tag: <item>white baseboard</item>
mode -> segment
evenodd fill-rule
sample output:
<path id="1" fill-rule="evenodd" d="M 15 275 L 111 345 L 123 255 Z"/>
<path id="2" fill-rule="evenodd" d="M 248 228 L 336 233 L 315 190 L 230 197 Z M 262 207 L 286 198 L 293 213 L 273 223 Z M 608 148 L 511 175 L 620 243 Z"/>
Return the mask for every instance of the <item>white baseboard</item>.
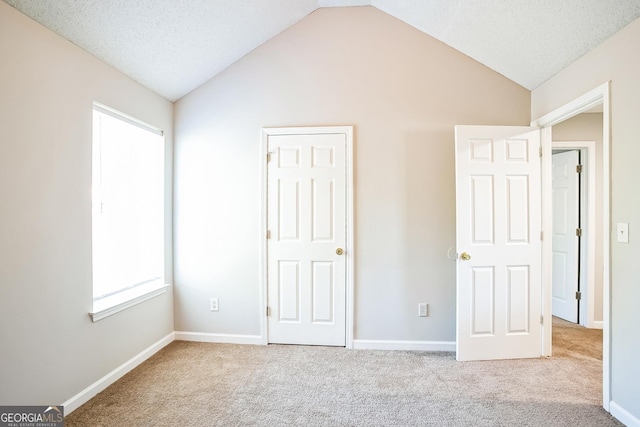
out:
<path id="1" fill-rule="evenodd" d="M 610 403 L 610 412 L 612 416 L 613 416 L 628 427 L 640 427 L 640 419 L 636 417 L 620 406 L 616 402 L 612 401 Z"/>
<path id="2" fill-rule="evenodd" d="M 241 344 L 263 345 L 263 341 L 261 335 L 237 335 L 229 334 L 207 333 L 176 331 L 175 334 L 175 340 L 199 342 L 218 343 Z"/>
<path id="3" fill-rule="evenodd" d="M 174 341 L 174 333 L 172 332 L 135 356 L 97 381 L 63 403 L 65 415 L 69 414 L 122 377 L 166 346 Z"/>
<path id="4" fill-rule="evenodd" d="M 593 329 L 603 329 L 603 326 L 604 322 L 602 321 L 593 321 Z"/>
<path id="5" fill-rule="evenodd" d="M 456 348 L 456 342 L 438 341 L 411 341 L 389 340 L 359 340 L 357 339 L 353 341 L 353 349 L 386 350 L 406 350 L 429 351 L 440 351 L 455 352 Z"/>

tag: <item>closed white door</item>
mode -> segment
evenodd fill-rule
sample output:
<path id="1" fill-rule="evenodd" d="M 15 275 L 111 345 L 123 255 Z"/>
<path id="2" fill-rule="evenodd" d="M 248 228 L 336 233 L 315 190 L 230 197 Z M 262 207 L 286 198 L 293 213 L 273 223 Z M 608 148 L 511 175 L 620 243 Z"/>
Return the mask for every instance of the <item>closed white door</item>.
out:
<path id="1" fill-rule="evenodd" d="M 344 346 L 346 322 L 346 252 L 351 248 L 346 248 L 346 133 L 326 133 L 320 128 L 308 128 L 294 134 L 268 134 L 267 149 L 269 153 L 267 201 L 268 205 L 267 222 L 268 229 L 267 258 L 268 342 L 275 343 Z"/>
<path id="2" fill-rule="evenodd" d="M 552 311 L 553 315 L 574 323 L 578 323 L 578 301 L 575 296 L 578 290 L 579 250 L 579 238 L 576 232 L 579 226 L 579 175 L 576 169 L 579 162 L 579 151 L 574 150 L 552 155 L 552 203 L 553 219 L 552 252 L 553 256 L 552 293 Z"/>
<path id="3" fill-rule="evenodd" d="M 457 361 L 540 357 L 541 352 L 541 190 L 539 149 L 540 145 L 540 130 L 524 127 L 456 126 L 456 155 L 457 249 L 459 257 L 457 263 Z"/>

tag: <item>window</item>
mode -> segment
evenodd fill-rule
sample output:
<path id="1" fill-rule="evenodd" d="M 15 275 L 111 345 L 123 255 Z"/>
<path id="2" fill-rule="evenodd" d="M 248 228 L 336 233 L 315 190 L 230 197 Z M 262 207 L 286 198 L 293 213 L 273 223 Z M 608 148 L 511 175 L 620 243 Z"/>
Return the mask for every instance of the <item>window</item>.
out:
<path id="1" fill-rule="evenodd" d="M 91 316 L 96 321 L 165 291 L 164 278 L 164 139 L 161 131 L 101 105 L 93 104 L 92 211 L 93 308 Z"/>

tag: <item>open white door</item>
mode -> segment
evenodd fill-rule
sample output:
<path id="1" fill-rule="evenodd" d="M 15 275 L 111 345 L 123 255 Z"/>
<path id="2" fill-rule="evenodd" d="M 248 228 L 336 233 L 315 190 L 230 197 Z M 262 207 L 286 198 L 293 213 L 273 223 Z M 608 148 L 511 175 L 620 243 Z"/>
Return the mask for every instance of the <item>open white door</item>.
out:
<path id="1" fill-rule="evenodd" d="M 541 224 L 540 130 L 528 127 L 456 126 L 456 178 L 457 248 L 459 255 L 457 266 L 457 361 L 540 357 L 541 353 Z"/>
<path id="2" fill-rule="evenodd" d="M 552 289 L 552 311 L 553 315 L 574 323 L 578 323 L 578 301 L 576 297 L 578 289 L 578 276 L 579 238 L 576 231 L 579 226 L 579 175 L 576 169 L 579 162 L 579 153 L 576 149 L 552 155 L 552 183 L 553 225 L 552 248 L 553 257 L 552 266 L 553 270 Z"/>

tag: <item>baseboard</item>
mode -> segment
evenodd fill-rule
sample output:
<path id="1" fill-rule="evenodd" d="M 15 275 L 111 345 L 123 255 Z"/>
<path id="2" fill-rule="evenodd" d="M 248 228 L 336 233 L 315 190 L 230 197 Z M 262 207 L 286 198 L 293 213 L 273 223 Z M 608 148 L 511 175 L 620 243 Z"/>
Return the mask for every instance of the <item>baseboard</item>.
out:
<path id="1" fill-rule="evenodd" d="M 616 402 L 612 401 L 610 403 L 610 412 L 612 416 L 613 416 L 628 427 L 640 427 L 640 419 L 636 417 L 620 406 Z"/>
<path id="2" fill-rule="evenodd" d="M 440 341 L 411 341 L 389 340 L 361 340 L 357 339 L 353 341 L 353 349 L 386 350 L 405 350 L 428 351 L 440 351 L 455 352 L 456 348 L 456 342 Z"/>
<path id="3" fill-rule="evenodd" d="M 176 331 L 175 334 L 175 340 L 198 342 L 218 343 L 241 344 L 263 345 L 263 341 L 261 335 L 237 335 L 229 334 L 207 333 Z"/>
<path id="4" fill-rule="evenodd" d="M 69 414 L 122 377 L 166 346 L 174 341 L 174 333 L 172 332 L 135 356 L 97 381 L 92 384 L 74 396 L 63 403 L 65 416 Z"/>
<path id="5" fill-rule="evenodd" d="M 603 326 L 604 322 L 602 321 L 593 321 L 593 329 L 603 329 Z"/>

